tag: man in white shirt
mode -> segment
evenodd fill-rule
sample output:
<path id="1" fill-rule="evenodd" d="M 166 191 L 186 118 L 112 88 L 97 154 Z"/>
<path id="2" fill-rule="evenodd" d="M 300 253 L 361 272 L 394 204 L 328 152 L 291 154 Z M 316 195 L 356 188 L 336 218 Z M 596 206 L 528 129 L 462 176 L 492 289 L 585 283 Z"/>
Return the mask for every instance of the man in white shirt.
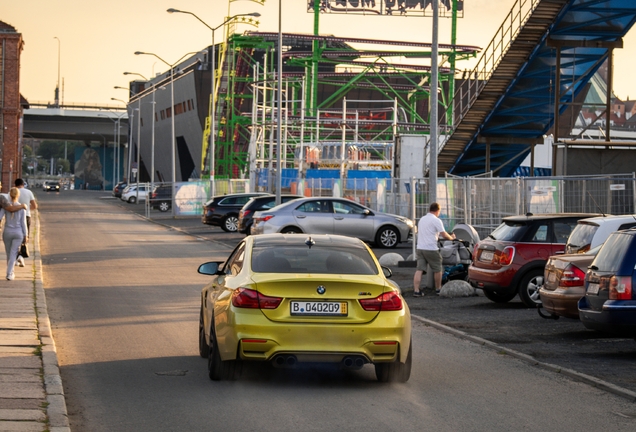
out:
<path id="1" fill-rule="evenodd" d="M 14 182 L 20 193 L 18 198 L 18 202 L 22 204 L 26 205 L 26 210 L 27 230 L 29 237 L 30 235 L 31 211 L 37 209 L 37 203 L 32 192 L 28 189 L 25 188 L 25 184 L 23 179 L 17 178 Z M 24 257 L 18 255 L 17 262 L 20 267 L 24 267 Z"/>
<path id="2" fill-rule="evenodd" d="M 436 292 L 438 295 L 441 288 L 442 276 L 442 258 L 439 249 L 438 239 L 440 235 L 449 240 L 455 239 L 455 234 L 448 234 L 445 230 L 442 222 L 439 218 L 440 211 L 440 207 L 438 203 L 432 203 L 429 208 L 429 213 L 420 219 L 418 224 L 416 256 L 417 262 L 416 272 L 414 276 L 414 296 L 419 297 L 423 296 L 420 286 L 422 275 L 426 273 L 427 264 L 433 272 Z"/>

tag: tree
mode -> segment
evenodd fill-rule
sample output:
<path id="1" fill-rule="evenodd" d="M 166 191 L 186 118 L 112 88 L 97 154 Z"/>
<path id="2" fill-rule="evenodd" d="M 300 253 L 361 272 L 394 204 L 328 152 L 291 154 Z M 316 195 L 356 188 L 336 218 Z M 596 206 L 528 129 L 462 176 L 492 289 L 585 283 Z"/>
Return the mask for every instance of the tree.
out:
<path id="1" fill-rule="evenodd" d="M 65 152 L 66 152 L 68 163 L 68 168 L 65 168 L 65 172 L 74 172 L 75 158 L 75 148 L 79 146 L 85 146 L 84 142 L 72 141 L 43 141 L 39 146 L 37 150 L 37 155 L 41 157 L 49 163 L 52 157 L 57 160 L 64 160 Z"/>
<path id="2" fill-rule="evenodd" d="M 68 160 L 64 159 L 57 159 L 56 164 L 56 166 L 58 170 L 58 174 L 62 174 L 71 172 L 70 171 L 70 164 Z"/>
<path id="3" fill-rule="evenodd" d="M 38 156 L 40 156 L 44 159 L 49 160 L 52 158 L 56 158 L 60 157 L 59 152 L 61 146 L 62 152 L 61 157 L 63 157 L 63 151 L 64 143 L 57 141 L 43 141 L 39 146 L 37 152 Z"/>

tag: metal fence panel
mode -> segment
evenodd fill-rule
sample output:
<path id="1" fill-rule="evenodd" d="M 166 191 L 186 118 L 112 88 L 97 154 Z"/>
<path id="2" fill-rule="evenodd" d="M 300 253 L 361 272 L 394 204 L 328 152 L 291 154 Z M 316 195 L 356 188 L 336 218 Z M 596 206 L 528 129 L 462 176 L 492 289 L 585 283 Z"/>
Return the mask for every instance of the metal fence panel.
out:
<path id="1" fill-rule="evenodd" d="M 474 226 L 482 239 L 499 225 L 503 217 L 529 213 L 598 213 L 619 215 L 636 213 L 636 174 L 621 174 L 608 176 L 522 177 L 509 178 L 489 177 L 450 177 L 437 179 L 436 190 L 442 218 L 447 230 L 452 230 L 457 223 L 467 223 Z M 414 213 L 416 221 L 426 214 L 430 205 L 429 196 L 430 183 L 428 178 L 410 179 L 357 178 L 354 182 L 339 178 L 323 178 L 301 179 L 286 176 L 282 184 L 281 192 L 312 196 L 338 196 L 350 199 L 375 210 L 412 218 Z M 254 191 L 268 191 L 263 185 L 273 185 L 273 177 L 263 181 L 257 177 L 255 187 L 251 187 L 249 180 L 215 180 L 216 195 Z M 271 172 L 264 171 L 263 175 L 271 176 Z"/>

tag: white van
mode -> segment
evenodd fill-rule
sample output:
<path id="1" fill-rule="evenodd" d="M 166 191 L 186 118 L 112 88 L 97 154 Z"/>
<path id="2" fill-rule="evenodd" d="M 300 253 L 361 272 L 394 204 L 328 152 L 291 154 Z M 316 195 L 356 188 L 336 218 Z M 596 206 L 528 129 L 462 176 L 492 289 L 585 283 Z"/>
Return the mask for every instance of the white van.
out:
<path id="1" fill-rule="evenodd" d="M 140 201 L 145 201 L 149 193 L 150 186 L 145 183 L 139 183 L 139 191 L 137 191 L 137 184 L 135 183 L 129 185 L 122 191 L 121 200 L 125 201 L 129 203 L 137 203 L 137 196 Z"/>
<path id="2" fill-rule="evenodd" d="M 566 245 L 565 252 L 567 254 L 585 253 L 599 245 L 603 244 L 612 232 L 628 229 L 636 226 L 636 215 L 609 215 L 604 216 L 580 219 L 568 238 Z"/>

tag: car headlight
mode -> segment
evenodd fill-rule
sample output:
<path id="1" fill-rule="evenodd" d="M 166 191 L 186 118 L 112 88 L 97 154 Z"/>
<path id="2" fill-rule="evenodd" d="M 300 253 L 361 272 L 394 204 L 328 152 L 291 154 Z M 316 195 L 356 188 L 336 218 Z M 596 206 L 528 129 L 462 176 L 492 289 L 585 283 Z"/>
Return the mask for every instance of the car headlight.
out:
<path id="1" fill-rule="evenodd" d="M 403 217 L 397 217 L 396 219 L 400 222 L 406 224 L 409 228 L 413 228 L 414 226 L 414 225 L 413 221 L 407 218 Z"/>

